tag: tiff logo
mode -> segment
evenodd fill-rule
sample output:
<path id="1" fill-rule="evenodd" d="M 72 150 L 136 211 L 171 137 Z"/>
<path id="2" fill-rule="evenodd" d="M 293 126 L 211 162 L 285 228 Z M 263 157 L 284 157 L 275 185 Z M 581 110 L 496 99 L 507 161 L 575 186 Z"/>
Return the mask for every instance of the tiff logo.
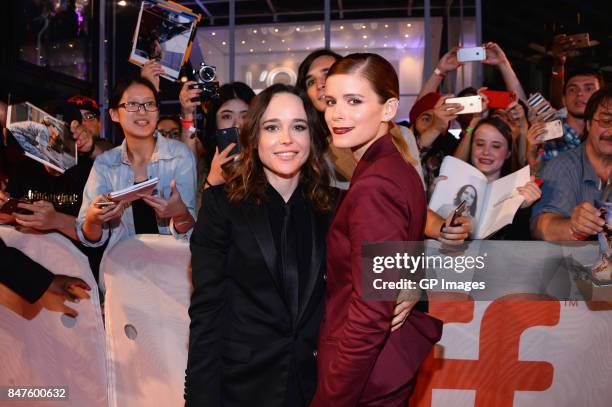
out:
<path id="1" fill-rule="evenodd" d="M 554 367 L 548 362 L 518 360 L 520 336 L 526 329 L 538 326 L 553 326 L 559 324 L 560 306 L 559 301 L 530 301 L 523 295 L 520 301 L 513 299 L 514 295 L 501 298 L 491 303 L 486 309 L 481 322 L 479 344 L 479 360 L 473 360 L 436 358 L 432 351 L 420 369 L 418 382 L 409 406 L 428 407 L 432 404 L 432 389 L 476 390 L 474 407 L 513 407 L 514 391 L 543 391 L 551 387 Z M 468 323 L 473 320 L 474 308 L 474 301 L 430 301 L 430 313 L 446 323 Z"/>

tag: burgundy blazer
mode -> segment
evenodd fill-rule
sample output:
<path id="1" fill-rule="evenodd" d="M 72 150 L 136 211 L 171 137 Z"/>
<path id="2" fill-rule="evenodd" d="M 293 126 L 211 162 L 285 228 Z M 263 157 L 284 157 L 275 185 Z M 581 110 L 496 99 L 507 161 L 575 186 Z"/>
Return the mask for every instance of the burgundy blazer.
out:
<path id="1" fill-rule="evenodd" d="M 364 301 L 361 297 L 360 255 L 362 242 L 401 241 L 423 241 L 426 215 L 426 198 L 421 181 L 415 169 L 403 160 L 392 141 L 391 136 L 387 134 L 371 145 L 358 163 L 349 189 L 342 197 L 333 219 L 327 239 L 327 284 L 325 315 L 322 322 L 318 350 L 318 379 L 317 390 L 311 406 L 353 407 L 359 405 L 393 406 L 402 405 L 409 398 L 418 368 L 441 334 L 441 322 L 421 312 L 414 310 L 401 329 L 391 334 L 390 330 L 395 301 Z"/>

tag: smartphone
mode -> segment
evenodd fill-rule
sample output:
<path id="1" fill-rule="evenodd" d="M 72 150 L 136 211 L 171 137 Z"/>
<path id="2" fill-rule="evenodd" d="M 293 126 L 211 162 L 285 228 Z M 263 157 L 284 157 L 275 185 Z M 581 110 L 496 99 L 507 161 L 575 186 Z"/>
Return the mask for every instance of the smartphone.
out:
<path id="1" fill-rule="evenodd" d="M 488 109 L 505 109 L 508 105 L 517 100 L 517 96 L 515 92 L 505 91 L 482 90 L 482 92 L 488 99 Z"/>
<path id="2" fill-rule="evenodd" d="M 532 107 L 536 106 L 538 104 L 544 100 L 543 96 L 539 93 L 533 93 L 529 98 L 527 102 L 528 105 Z"/>
<path id="3" fill-rule="evenodd" d="M 466 200 L 463 200 L 457 207 L 454 211 L 451 219 L 450 226 L 458 226 L 455 221 L 462 215 L 465 210 L 467 205 Z"/>
<path id="4" fill-rule="evenodd" d="M 29 215 L 34 213 L 31 211 L 23 208 L 19 208 L 17 205 L 20 203 L 32 203 L 27 200 L 19 200 L 14 198 L 10 198 L 0 209 L 0 213 L 13 214 L 11 213 L 25 214 Z"/>
<path id="5" fill-rule="evenodd" d="M 230 151 L 230 155 L 237 154 L 239 151 L 239 129 L 235 127 L 230 128 L 222 129 L 216 131 L 215 136 L 216 144 L 218 148 L 219 152 L 223 151 L 229 144 L 234 143 L 236 144 L 234 148 Z"/>
<path id="6" fill-rule="evenodd" d="M 562 137 L 564 133 L 562 124 L 560 120 L 555 120 L 545 123 L 546 127 L 546 133 L 540 136 L 540 141 L 546 141 Z"/>
<path id="7" fill-rule="evenodd" d="M 482 112 L 483 108 L 482 103 L 482 99 L 480 95 L 475 96 L 470 96 L 454 98 L 450 98 L 445 101 L 446 105 L 447 104 L 455 103 L 460 104 L 465 108 L 456 114 L 465 114 L 478 113 Z"/>
<path id="8" fill-rule="evenodd" d="M 590 47 L 590 44 L 589 33 L 579 33 L 581 34 L 576 34 L 567 36 L 567 39 L 568 38 L 574 41 L 574 43 L 571 47 L 570 49 L 576 49 Z"/>
<path id="9" fill-rule="evenodd" d="M 536 115 L 541 115 L 545 113 L 551 109 L 551 105 L 550 104 L 546 104 L 541 107 L 541 108 L 537 110 Z"/>
<path id="10" fill-rule="evenodd" d="M 101 208 L 104 207 L 116 205 L 116 202 L 112 201 L 100 201 L 95 203 L 96 206 Z"/>
<path id="11" fill-rule="evenodd" d="M 484 47 L 472 47 L 470 48 L 460 48 L 457 52 L 457 61 L 460 62 L 481 61 L 486 59 L 486 51 Z"/>

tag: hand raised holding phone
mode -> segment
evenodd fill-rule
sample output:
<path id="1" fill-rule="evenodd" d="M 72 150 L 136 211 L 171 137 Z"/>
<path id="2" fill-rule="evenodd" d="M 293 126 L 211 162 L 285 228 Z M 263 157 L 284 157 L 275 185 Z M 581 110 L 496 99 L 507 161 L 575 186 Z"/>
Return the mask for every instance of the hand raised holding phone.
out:
<path id="1" fill-rule="evenodd" d="M 457 53 L 457 61 L 461 63 L 465 62 L 482 61 L 486 59 L 486 49 L 483 47 L 470 47 L 466 48 L 458 48 Z"/>
<path id="2" fill-rule="evenodd" d="M 508 60 L 504 52 L 501 47 L 497 44 L 493 42 L 488 42 L 483 45 L 486 51 L 486 58 L 481 62 L 488 65 L 493 65 L 499 67 L 505 64 L 509 64 Z"/>
<path id="3" fill-rule="evenodd" d="M 230 143 L 220 152 L 218 147 L 215 148 L 215 153 L 212 160 L 210 170 L 208 174 L 207 179 L 208 184 L 213 185 L 211 186 L 218 185 L 225 183 L 225 178 L 223 170 L 223 165 L 231 161 L 235 158 L 235 154 L 230 154 L 237 144 L 233 143 Z"/>
<path id="4" fill-rule="evenodd" d="M 459 47 L 454 47 L 449 51 L 442 56 L 436 67 L 440 70 L 441 73 L 445 74 L 455 70 L 464 64 L 458 60 L 458 54 Z"/>
<path id="5" fill-rule="evenodd" d="M 433 114 L 434 126 L 440 133 L 447 130 L 450 121 L 456 119 L 459 112 L 463 110 L 463 105 L 456 103 L 447 103 L 448 99 L 452 98 L 453 95 L 447 95 L 447 96 L 440 98 L 434 106 Z"/>

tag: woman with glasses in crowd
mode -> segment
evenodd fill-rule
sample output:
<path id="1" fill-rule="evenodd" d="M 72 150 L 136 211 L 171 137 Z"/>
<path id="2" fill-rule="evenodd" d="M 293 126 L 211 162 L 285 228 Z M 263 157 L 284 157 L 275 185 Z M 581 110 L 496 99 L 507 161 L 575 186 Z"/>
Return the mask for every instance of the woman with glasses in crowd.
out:
<path id="1" fill-rule="evenodd" d="M 96 159 L 84 189 L 83 200 L 77 223 L 77 234 L 83 244 L 96 247 L 101 246 L 108 240 L 108 248 L 132 235 L 147 233 L 172 234 L 179 239 L 191 230 L 195 222 L 195 161 L 190 149 L 180 142 L 157 136 L 156 127 L 158 121 L 159 95 L 149 80 L 139 77 L 121 79 L 114 89 L 109 102 L 111 119 L 120 125 L 125 137 L 121 145 L 103 154 Z M 158 176 L 159 182 L 153 195 L 144 195 L 132 202 L 122 201 L 105 205 L 107 194 L 139 183 Z"/>
<path id="2" fill-rule="evenodd" d="M 166 116 L 160 118 L 157 125 L 157 131 L 161 133 L 161 135 L 167 138 L 181 141 L 181 129 L 180 124 L 178 120 L 171 116 Z"/>

